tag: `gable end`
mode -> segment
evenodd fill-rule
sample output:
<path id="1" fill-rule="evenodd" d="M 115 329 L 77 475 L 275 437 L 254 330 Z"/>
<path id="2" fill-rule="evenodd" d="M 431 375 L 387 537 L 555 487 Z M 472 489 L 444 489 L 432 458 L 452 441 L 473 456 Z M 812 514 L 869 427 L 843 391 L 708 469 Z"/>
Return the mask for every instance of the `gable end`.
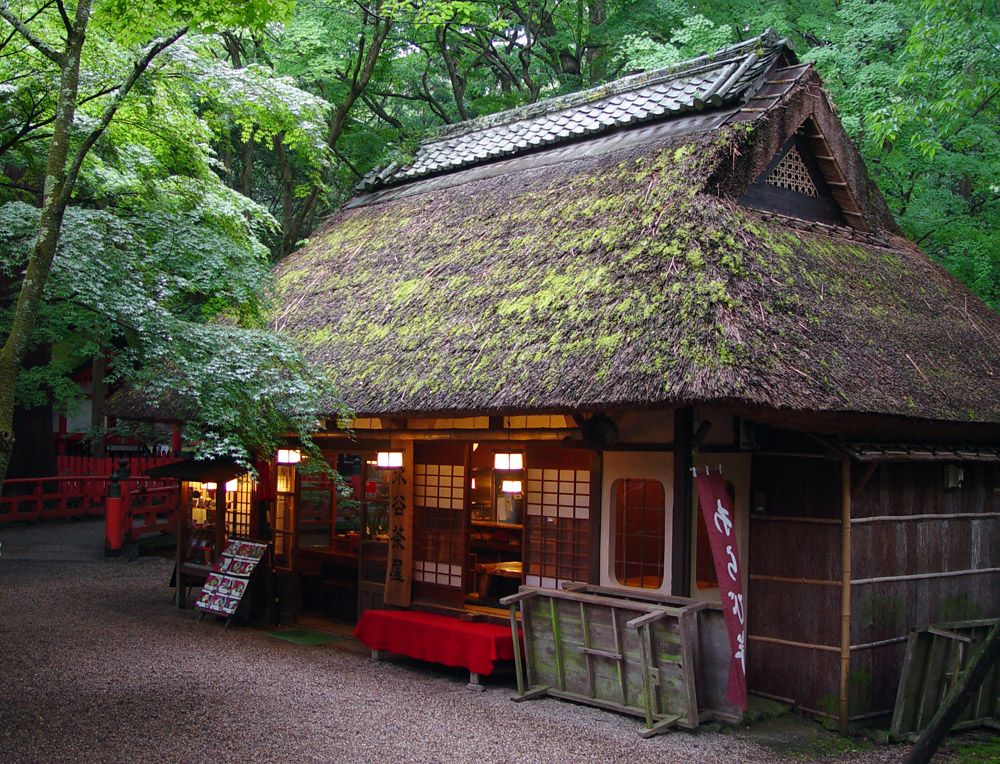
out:
<path id="1" fill-rule="evenodd" d="M 843 225 L 847 223 L 839 205 L 832 195 L 824 173 L 818 163 L 809 144 L 805 130 L 801 129 L 790 137 L 749 187 L 740 201 L 746 206 L 808 220 L 814 220 L 831 225 Z"/>

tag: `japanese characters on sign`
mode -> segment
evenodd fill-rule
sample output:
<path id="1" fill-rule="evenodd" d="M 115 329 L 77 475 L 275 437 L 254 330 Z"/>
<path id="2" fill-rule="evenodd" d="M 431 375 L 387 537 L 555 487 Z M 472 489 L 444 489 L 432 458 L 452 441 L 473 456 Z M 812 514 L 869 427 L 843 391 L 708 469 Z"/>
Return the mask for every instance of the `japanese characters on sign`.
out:
<path id="1" fill-rule="evenodd" d="M 742 577 L 736 532 L 733 519 L 733 504 L 727 485 L 719 473 L 705 474 L 697 473 L 696 479 L 699 502 L 708 532 L 732 654 L 726 698 L 730 702 L 746 711 L 747 704 L 746 661 L 746 612 L 742 587 Z"/>
<path id="2" fill-rule="evenodd" d="M 412 592 L 412 554 L 413 500 L 411 480 L 413 460 L 412 444 L 403 449 L 403 465 L 401 469 L 393 469 L 389 481 L 390 493 L 388 527 L 389 532 L 388 551 L 388 560 L 384 600 L 386 604 L 404 607 L 410 604 Z"/>

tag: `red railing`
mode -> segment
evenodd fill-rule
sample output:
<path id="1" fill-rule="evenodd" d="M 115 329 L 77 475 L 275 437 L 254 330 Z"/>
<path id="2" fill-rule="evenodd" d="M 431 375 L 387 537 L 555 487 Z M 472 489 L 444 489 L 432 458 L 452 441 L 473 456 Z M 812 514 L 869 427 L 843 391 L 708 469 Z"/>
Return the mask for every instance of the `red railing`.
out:
<path id="1" fill-rule="evenodd" d="M 55 477 L 14 479 L 4 481 L 0 490 L 0 524 L 15 522 L 32 522 L 43 520 L 103 515 L 108 478 L 92 476 L 61 476 Z"/>
<path id="2" fill-rule="evenodd" d="M 144 536 L 175 533 L 177 524 L 178 490 L 173 480 L 170 485 L 155 485 L 166 481 L 131 481 L 127 484 L 132 487 L 128 494 L 130 498 L 124 527 L 126 538 L 130 540 L 137 540 Z"/>
<path id="3" fill-rule="evenodd" d="M 56 473 L 60 476 L 84 475 L 106 477 L 114 470 L 118 469 L 118 462 L 120 458 L 127 458 L 129 470 L 132 475 L 145 475 L 149 469 L 182 460 L 181 457 L 169 456 L 119 456 L 99 457 L 64 455 L 59 455 L 56 459 Z"/>
<path id="4" fill-rule="evenodd" d="M 0 488 L 0 525 L 16 522 L 32 522 L 104 515 L 109 478 L 94 476 L 59 476 L 55 477 L 14 479 L 5 481 Z M 131 541 L 152 534 L 175 533 L 178 503 L 177 482 L 171 479 L 152 480 L 143 475 L 123 482 L 123 494 L 129 497 L 124 525 L 126 537 Z"/>

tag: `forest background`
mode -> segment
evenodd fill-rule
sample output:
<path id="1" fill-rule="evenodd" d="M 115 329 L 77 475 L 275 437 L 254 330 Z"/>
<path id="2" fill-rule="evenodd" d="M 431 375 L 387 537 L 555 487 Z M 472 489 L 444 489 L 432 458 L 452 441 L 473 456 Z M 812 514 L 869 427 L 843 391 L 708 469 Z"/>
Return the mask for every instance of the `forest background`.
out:
<path id="1" fill-rule="evenodd" d="M 95 388 L 91 433 L 94 453 L 103 448 L 103 397 L 108 385 L 131 384 L 145 396 L 184 409 L 204 454 L 246 456 L 248 448 L 272 448 L 279 433 L 290 428 L 306 433 L 336 397 L 329 381 L 313 376 L 290 345 L 267 330 L 271 266 L 307 239 L 324 215 L 343 203 L 366 172 L 392 162 L 405 162 L 420 141 L 444 125 L 589 87 L 637 71 L 662 67 L 773 29 L 789 39 L 801 60 L 815 62 L 843 122 L 906 234 L 994 308 L 1000 305 L 1000 0 L 630 0 L 425 0 L 308 0 L 226 4 L 213 0 L 0 0 L 0 324 L 5 342 L 0 381 L 0 481 L 15 441 L 11 474 L 50 474 L 52 412 L 74 413 L 86 382 Z M 22 348 L 15 347 L 19 315 L 56 190 L 68 175 L 52 256 L 40 282 L 37 310 Z M 68 95 L 66 77 L 75 50 L 79 65 L 76 89 Z M 63 174 L 52 164 L 63 147 Z"/>

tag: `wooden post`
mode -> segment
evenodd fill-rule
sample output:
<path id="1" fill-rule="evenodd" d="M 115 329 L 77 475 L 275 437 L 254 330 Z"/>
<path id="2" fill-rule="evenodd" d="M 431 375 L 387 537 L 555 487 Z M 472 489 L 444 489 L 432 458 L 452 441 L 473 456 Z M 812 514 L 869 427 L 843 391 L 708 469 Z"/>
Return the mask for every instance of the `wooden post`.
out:
<path id="1" fill-rule="evenodd" d="M 852 503 L 851 480 L 851 463 L 849 457 L 845 457 L 842 462 L 841 501 L 841 623 L 839 696 L 838 723 L 841 734 L 847 734 L 849 719 L 849 686 L 851 627 L 851 523 Z"/>
<path id="2" fill-rule="evenodd" d="M 105 503 L 105 556 L 115 556 L 121 553 L 123 538 L 122 488 L 117 481 L 113 481 L 109 486 Z"/>
<path id="3" fill-rule="evenodd" d="M 671 579 L 671 593 L 676 596 L 686 597 L 690 595 L 690 587 L 693 507 L 692 502 L 692 483 L 691 468 L 693 463 L 692 448 L 693 407 L 685 407 L 675 410 L 674 419 L 673 480 L 673 503 Z"/>
<path id="4" fill-rule="evenodd" d="M 171 425 L 171 453 L 174 457 L 180 455 L 182 448 L 182 423 L 176 422 Z"/>
<path id="5" fill-rule="evenodd" d="M 225 477 L 220 477 L 217 483 L 215 501 L 215 523 L 216 527 L 213 562 L 218 558 L 222 551 L 225 544 L 226 530 L 226 522 Z"/>

